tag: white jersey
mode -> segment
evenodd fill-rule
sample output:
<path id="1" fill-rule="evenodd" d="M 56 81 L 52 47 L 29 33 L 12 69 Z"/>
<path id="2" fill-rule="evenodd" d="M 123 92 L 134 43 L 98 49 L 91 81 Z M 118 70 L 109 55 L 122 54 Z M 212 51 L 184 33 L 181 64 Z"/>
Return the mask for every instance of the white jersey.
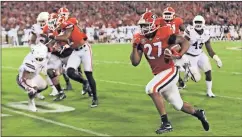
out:
<path id="1" fill-rule="evenodd" d="M 36 35 L 37 39 L 36 40 L 36 44 L 42 40 L 46 40 L 42 37 L 41 37 L 40 33 L 41 35 L 43 32 L 43 30 L 39 24 L 34 24 L 31 29 L 31 33 Z"/>
<path id="2" fill-rule="evenodd" d="M 207 42 L 210 38 L 209 28 L 208 30 L 208 28 L 204 28 L 204 32 L 200 35 L 196 32 L 193 26 L 188 26 L 185 31 L 184 34 L 186 36 L 191 39 L 190 40 L 190 42 L 189 40 L 190 46 L 187 52 L 188 53 L 194 55 L 198 55 L 202 53 L 203 52 L 202 47 L 206 41 Z"/>
<path id="3" fill-rule="evenodd" d="M 46 69 L 47 64 L 46 61 L 44 61 L 40 64 L 38 64 L 35 62 L 34 61 L 33 55 L 30 52 L 24 59 L 24 60 L 22 64 L 19 69 L 19 79 L 21 79 L 23 75 L 23 72 L 26 71 L 30 72 L 33 74 L 28 78 L 31 79 L 35 77 L 35 76 L 39 74 Z"/>

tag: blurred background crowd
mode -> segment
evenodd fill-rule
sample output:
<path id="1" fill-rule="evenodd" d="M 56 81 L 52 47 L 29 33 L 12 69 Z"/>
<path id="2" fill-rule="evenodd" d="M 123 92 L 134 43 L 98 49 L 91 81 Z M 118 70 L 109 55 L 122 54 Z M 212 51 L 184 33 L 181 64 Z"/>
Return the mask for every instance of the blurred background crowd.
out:
<path id="1" fill-rule="evenodd" d="M 31 28 L 32 25 L 36 23 L 36 19 L 37 15 L 41 12 L 46 11 L 50 13 L 54 10 L 59 8 L 64 7 L 68 8 L 71 13 L 71 16 L 76 17 L 79 21 L 79 25 L 85 28 L 89 27 L 93 27 L 98 29 L 111 27 L 116 28 L 122 26 L 132 26 L 136 24 L 139 18 L 140 13 L 142 13 L 147 8 L 154 11 L 157 14 L 161 16 L 163 11 L 166 7 L 170 6 L 174 8 L 176 12 L 176 16 L 180 17 L 184 20 L 184 24 L 190 24 L 195 15 L 199 14 L 205 17 L 207 25 L 228 25 L 233 26 L 239 31 L 242 26 L 242 17 L 241 13 L 242 9 L 242 2 L 231 2 L 233 1 L 225 2 L 192 2 L 188 1 L 182 2 L 119 2 L 108 1 L 92 2 L 77 2 L 79 1 L 65 2 L 61 1 L 59 2 L 55 1 L 39 2 L 34 2 L 30 1 L 26 2 L 21 1 L 15 2 L 6 2 L 2 1 L 1 6 L 1 25 L 2 35 L 8 35 L 9 30 L 17 31 L 17 37 L 23 37 L 25 29 Z"/>

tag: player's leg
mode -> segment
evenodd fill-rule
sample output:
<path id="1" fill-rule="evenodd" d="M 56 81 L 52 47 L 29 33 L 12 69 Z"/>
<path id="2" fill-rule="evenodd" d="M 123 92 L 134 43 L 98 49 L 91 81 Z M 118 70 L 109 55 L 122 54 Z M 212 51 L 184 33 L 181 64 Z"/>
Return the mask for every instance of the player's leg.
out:
<path id="1" fill-rule="evenodd" d="M 167 132 L 172 131 L 173 128 L 172 127 L 168 119 L 168 116 L 165 109 L 164 100 L 162 96 L 160 95 L 158 91 L 159 91 L 162 89 L 166 88 L 166 85 L 169 84 L 170 81 L 174 80 L 175 77 L 178 76 L 178 69 L 173 67 L 174 68 L 171 68 L 162 72 L 161 72 L 155 76 L 154 77 L 147 85 L 146 88 L 146 92 L 152 99 L 160 115 L 161 120 L 161 124 L 160 128 L 156 130 L 156 133 L 159 134 Z M 177 79 L 176 82 L 178 81 Z"/>
<path id="2" fill-rule="evenodd" d="M 60 58 L 54 55 L 51 55 L 51 57 L 49 61 L 48 66 L 47 73 L 51 80 L 53 84 L 56 88 L 58 92 L 58 93 L 57 97 L 53 100 L 56 101 L 62 100 L 66 98 L 66 96 L 64 92 L 61 87 L 59 80 L 60 71 L 61 67 L 62 64 L 60 59 L 58 59 Z"/>
<path id="3" fill-rule="evenodd" d="M 211 71 L 212 69 L 209 59 L 205 53 L 202 53 L 199 59 L 198 64 L 199 68 L 205 73 L 207 90 L 207 96 L 210 97 L 214 98 L 215 96 L 212 91 L 212 78 Z"/>
<path id="4" fill-rule="evenodd" d="M 178 59 L 174 61 L 176 66 L 180 67 L 179 68 L 179 76 L 178 85 L 179 89 L 184 89 L 186 86 L 185 81 L 181 78 L 180 74 L 181 72 L 185 72 L 187 65 L 189 62 L 188 58 L 184 55 L 181 59 Z"/>
<path id="5" fill-rule="evenodd" d="M 49 86 L 51 87 L 52 91 L 49 95 L 51 96 L 55 96 L 59 93 L 58 92 L 56 88 L 52 82 L 49 76 L 48 77 L 48 73 L 46 76 L 46 80 Z"/>
<path id="6" fill-rule="evenodd" d="M 198 56 L 193 56 L 189 55 L 185 54 L 187 55 L 183 55 L 186 56 L 189 61 L 190 64 L 187 66 L 184 79 L 186 81 L 190 78 L 195 82 L 196 82 L 200 81 L 201 77 L 201 75 L 199 71 L 198 64 L 198 60 L 200 55 Z"/>
<path id="7" fill-rule="evenodd" d="M 70 78 L 68 76 L 66 72 L 66 68 L 67 62 L 69 57 L 64 58 L 60 59 L 62 60 L 62 71 L 63 69 L 62 74 L 66 84 L 66 88 L 65 86 L 64 90 L 72 90 L 72 86 L 70 82 Z"/>
<path id="8" fill-rule="evenodd" d="M 204 110 L 197 110 L 190 104 L 186 102 L 183 102 L 183 101 L 180 95 L 178 88 L 176 84 L 176 82 L 178 78 L 178 75 L 177 78 L 176 78 L 168 84 L 166 86 L 167 88 L 164 87 L 160 92 L 164 97 L 176 110 L 186 112 L 184 113 L 191 114 L 193 116 L 197 117 L 201 122 L 203 126 L 204 130 L 208 131 L 209 129 L 209 124 L 206 119 Z M 161 128 L 157 131 L 159 132 L 163 132 L 164 128 Z"/>
<path id="9" fill-rule="evenodd" d="M 85 90 L 87 92 L 89 90 L 89 86 L 87 85 L 89 85 L 87 80 L 83 78 L 84 77 L 80 74 L 82 73 L 75 73 L 77 72 L 77 68 L 80 66 L 81 60 L 81 56 L 78 54 L 82 54 L 81 51 L 82 53 L 82 49 L 81 49 L 77 51 L 73 51 L 69 58 L 67 62 L 66 72 L 67 72 L 68 77 L 75 81 L 83 84 L 83 90 Z"/>
<path id="10" fill-rule="evenodd" d="M 91 46 L 87 43 L 86 42 L 84 49 L 86 49 L 82 52 L 84 52 L 82 56 L 82 60 L 83 66 L 84 71 L 87 78 L 93 95 L 93 99 L 92 102 L 91 107 L 96 107 L 98 105 L 98 101 L 96 89 L 96 84 L 95 80 L 93 76 L 93 72 L 92 55 L 92 51 Z"/>
<path id="11" fill-rule="evenodd" d="M 16 80 L 16 81 L 20 88 L 27 92 L 28 94 L 28 98 L 29 98 L 28 102 L 28 106 L 30 111 L 36 112 L 37 110 L 34 99 L 36 94 L 37 93 L 30 92 L 26 90 L 20 81 L 20 78 L 18 74 Z M 27 85 L 28 83 L 28 86 L 34 87 L 33 82 L 32 80 L 27 79 L 26 82 Z"/>

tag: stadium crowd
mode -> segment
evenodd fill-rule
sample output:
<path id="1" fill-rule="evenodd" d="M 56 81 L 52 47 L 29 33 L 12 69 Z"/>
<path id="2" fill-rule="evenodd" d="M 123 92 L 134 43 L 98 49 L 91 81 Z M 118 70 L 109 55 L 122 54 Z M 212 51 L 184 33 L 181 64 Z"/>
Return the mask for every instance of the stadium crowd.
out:
<path id="1" fill-rule="evenodd" d="M 16 30 L 18 37 L 22 37 L 24 33 L 24 29 L 29 28 L 36 23 L 36 18 L 39 13 L 43 11 L 52 12 L 56 9 L 64 6 L 70 10 L 72 16 L 77 18 L 79 21 L 79 25 L 84 28 L 88 27 L 105 28 L 112 25 L 112 28 L 116 28 L 120 26 L 131 26 L 135 24 L 138 20 L 141 13 L 143 13 L 146 8 L 153 10 L 159 15 L 162 15 L 162 10 L 168 6 L 173 7 L 176 11 L 176 16 L 180 17 L 184 20 L 184 24 L 190 24 L 192 20 L 195 15 L 199 14 L 205 17 L 207 24 L 212 25 L 232 25 L 239 29 L 242 27 L 242 16 L 240 13 L 242 10 L 242 2 L 186 2 L 114 2 L 110 1 L 90 2 L 79 2 L 75 1 L 69 2 L 58 2 L 54 1 L 40 2 L 23 2 L 20 1 L 16 2 L 2 2 L 1 7 L 1 28 L 2 32 L 6 33 L 12 30 Z"/>

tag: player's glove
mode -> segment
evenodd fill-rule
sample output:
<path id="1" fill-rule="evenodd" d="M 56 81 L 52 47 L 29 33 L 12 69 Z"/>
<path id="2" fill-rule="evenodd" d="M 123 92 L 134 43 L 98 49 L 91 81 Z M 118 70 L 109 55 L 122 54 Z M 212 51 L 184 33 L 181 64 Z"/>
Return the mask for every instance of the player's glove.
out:
<path id="1" fill-rule="evenodd" d="M 32 87 L 27 87 L 25 88 L 28 93 L 31 94 L 35 94 L 37 91 L 37 89 Z"/>
<path id="2" fill-rule="evenodd" d="M 214 55 L 213 58 L 216 62 L 218 67 L 221 68 L 222 66 L 222 62 L 218 56 L 216 55 Z"/>

